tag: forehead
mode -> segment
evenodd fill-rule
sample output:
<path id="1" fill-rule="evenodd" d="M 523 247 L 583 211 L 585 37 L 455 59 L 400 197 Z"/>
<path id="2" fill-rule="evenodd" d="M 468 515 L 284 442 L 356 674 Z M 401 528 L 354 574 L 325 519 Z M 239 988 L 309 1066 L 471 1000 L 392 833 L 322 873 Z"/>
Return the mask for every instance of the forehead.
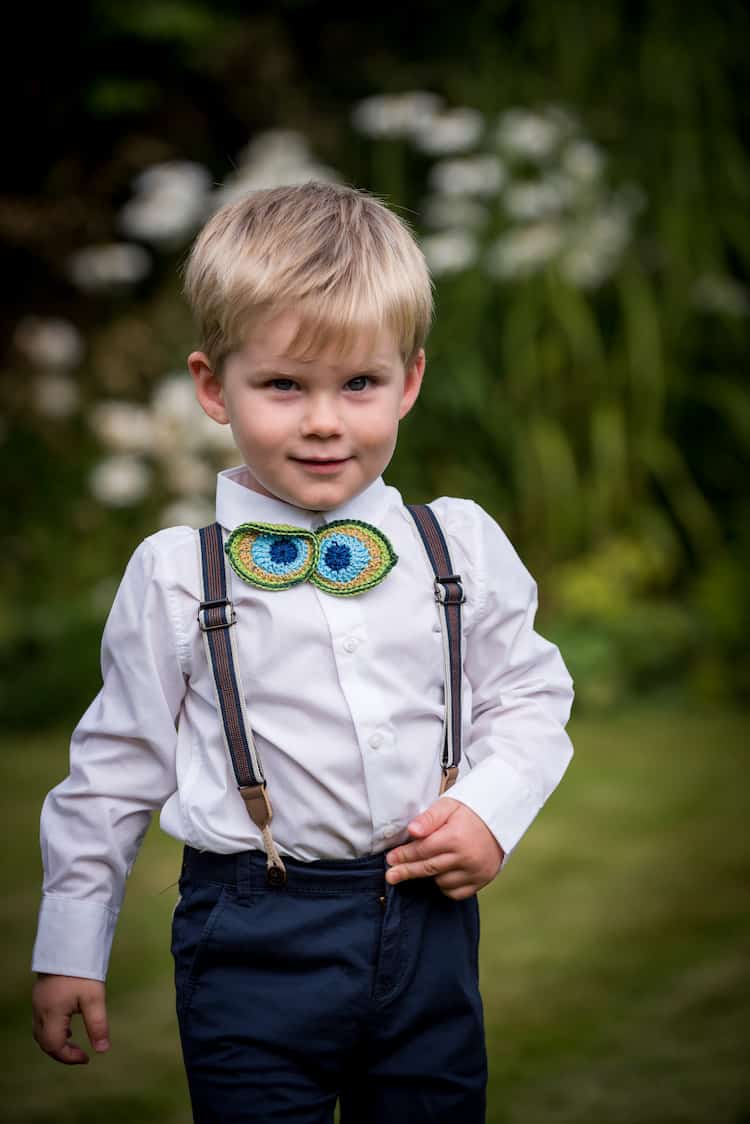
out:
<path id="1" fill-rule="evenodd" d="M 342 327 L 304 317 L 292 310 L 261 318 L 253 326 L 240 350 L 241 354 L 255 366 L 274 365 L 282 361 L 302 367 L 322 364 L 333 369 L 369 366 L 390 367 L 400 359 L 399 349 L 393 332 L 386 326 L 352 324 Z"/>

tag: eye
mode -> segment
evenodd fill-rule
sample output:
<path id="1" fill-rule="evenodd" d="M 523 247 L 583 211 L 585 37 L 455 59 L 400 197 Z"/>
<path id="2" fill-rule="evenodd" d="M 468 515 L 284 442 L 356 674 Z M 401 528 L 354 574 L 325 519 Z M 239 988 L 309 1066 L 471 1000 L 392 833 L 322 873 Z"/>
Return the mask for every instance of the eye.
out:
<path id="1" fill-rule="evenodd" d="M 374 381 L 370 375 L 361 375 L 350 379 L 347 385 L 351 390 L 358 391 L 362 391 L 368 389 L 368 385 L 373 385 Z"/>
<path id="2" fill-rule="evenodd" d="M 270 381 L 270 385 L 276 390 L 287 391 L 293 388 L 295 384 L 293 380 L 286 378 L 278 378 Z"/>

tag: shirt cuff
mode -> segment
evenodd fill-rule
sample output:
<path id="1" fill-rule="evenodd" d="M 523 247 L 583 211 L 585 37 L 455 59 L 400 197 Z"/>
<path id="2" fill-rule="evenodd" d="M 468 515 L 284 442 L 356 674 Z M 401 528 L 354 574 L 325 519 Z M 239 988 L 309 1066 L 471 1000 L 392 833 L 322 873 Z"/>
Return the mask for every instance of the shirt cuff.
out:
<path id="1" fill-rule="evenodd" d="M 32 958 L 32 971 L 80 977 L 105 981 L 111 949 L 118 914 L 98 902 L 45 894 L 40 907 L 37 933 Z"/>
<path id="2" fill-rule="evenodd" d="M 543 805 L 543 801 L 538 794 L 532 792 L 525 781 L 513 768 L 500 758 L 492 757 L 479 762 L 439 798 L 449 797 L 458 800 L 480 816 L 501 846 L 507 858 L 533 821 Z"/>

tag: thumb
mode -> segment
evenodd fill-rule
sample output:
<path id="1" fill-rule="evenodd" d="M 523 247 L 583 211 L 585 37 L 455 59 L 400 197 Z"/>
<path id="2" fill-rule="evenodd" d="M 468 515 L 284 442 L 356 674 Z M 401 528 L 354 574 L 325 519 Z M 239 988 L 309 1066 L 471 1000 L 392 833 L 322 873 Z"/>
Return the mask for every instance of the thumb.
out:
<path id="1" fill-rule="evenodd" d="M 85 995 L 81 995 L 79 1001 L 81 1013 L 92 1048 L 98 1052 L 104 1052 L 110 1048 L 107 1014 L 103 987 L 94 990 Z"/>
<path id="2" fill-rule="evenodd" d="M 448 797 L 440 797 L 427 809 L 408 823 L 407 828 L 410 834 L 421 837 L 429 834 L 442 826 L 459 805 L 455 799 Z"/>

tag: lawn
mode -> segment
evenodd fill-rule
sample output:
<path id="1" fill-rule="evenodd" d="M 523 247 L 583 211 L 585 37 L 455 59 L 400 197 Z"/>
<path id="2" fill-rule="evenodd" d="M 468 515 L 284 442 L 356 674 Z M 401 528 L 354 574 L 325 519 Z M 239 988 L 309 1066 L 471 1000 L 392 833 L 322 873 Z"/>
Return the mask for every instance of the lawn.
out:
<path id="1" fill-rule="evenodd" d="M 747 948 L 750 927 L 746 795 L 750 748 L 745 719 L 737 712 L 687 708 L 673 703 L 573 721 L 571 731 L 577 752 L 568 775 L 497 881 L 480 893 L 482 928 L 481 973 L 490 1060 L 489 1124 L 749 1124 L 750 1090 L 745 1062 L 750 998 Z M 2 739 L 3 811 L 8 851 L 3 865 L 6 945 L 2 998 L 3 1098 L 6 1119 L 16 1124 L 62 1124 L 106 1120 L 108 1124 L 188 1124 L 190 1117 L 173 1010 L 169 932 L 181 847 L 152 825 L 134 870 L 115 943 L 108 988 L 112 1050 L 86 1067 L 63 1068 L 43 1055 L 30 1037 L 29 960 L 39 895 L 38 810 L 45 791 L 67 772 L 67 731 Z"/>

